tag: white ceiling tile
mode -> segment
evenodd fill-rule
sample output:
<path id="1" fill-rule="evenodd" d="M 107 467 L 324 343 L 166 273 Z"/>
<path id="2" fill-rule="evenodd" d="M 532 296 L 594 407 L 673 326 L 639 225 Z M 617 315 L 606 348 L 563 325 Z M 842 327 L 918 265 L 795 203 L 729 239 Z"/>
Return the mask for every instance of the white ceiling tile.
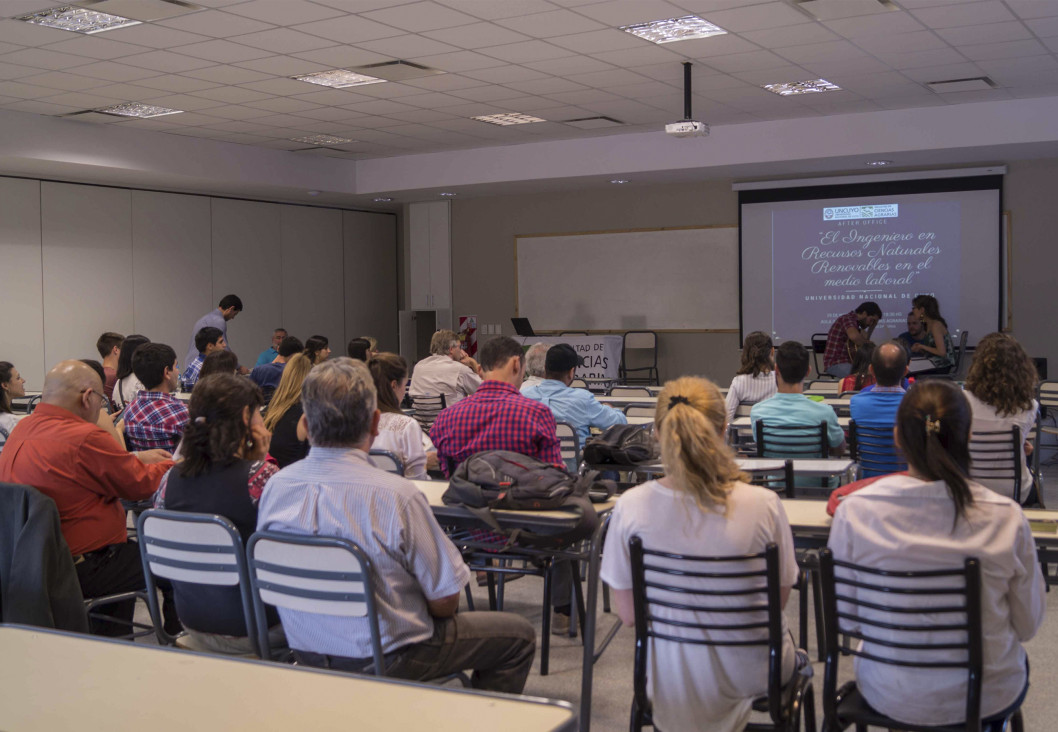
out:
<path id="1" fill-rule="evenodd" d="M 299 113 L 305 111 L 319 108 L 321 106 L 306 101 L 282 97 L 270 97 L 270 98 L 258 101 L 251 102 L 247 102 L 244 106 L 276 113 Z"/>
<path id="2" fill-rule="evenodd" d="M 210 100 L 232 104 L 239 104 L 252 101 L 258 101 L 270 98 L 272 95 L 253 90 L 235 86 L 223 86 L 191 93 L 194 96 Z"/>
<path id="3" fill-rule="evenodd" d="M 470 24 L 478 19 L 434 2 L 414 2 L 414 3 L 363 13 L 363 17 L 414 33 Z"/>
<path id="4" fill-rule="evenodd" d="M 27 23 L 11 19 L 1 19 L 0 24 L 0 41 L 18 45 L 32 47 L 41 46 L 66 40 L 72 36 L 69 32 Z"/>
<path id="5" fill-rule="evenodd" d="M 46 49 L 103 60 L 107 60 L 152 50 L 147 47 L 103 38 L 97 35 L 89 35 L 69 39 L 61 42 L 48 45 Z"/>
<path id="6" fill-rule="evenodd" d="M 819 23 L 807 23 L 803 23 L 777 28 L 746 32 L 739 34 L 745 39 L 765 48 L 777 48 L 836 40 L 840 37 Z"/>
<path id="7" fill-rule="evenodd" d="M 158 131 L 170 131 L 181 127 L 174 122 L 163 117 L 156 119 L 129 119 L 119 122 L 124 127 L 139 129 Z"/>
<path id="8" fill-rule="evenodd" d="M 979 102 L 997 101 L 1011 98 L 1010 92 L 1006 89 L 1001 88 L 977 91 L 946 93 L 940 96 L 950 104 L 959 104 Z"/>
<path id="9" fill-rule="evenodd" d="M 565 79 L 557 77 L 548 77 L 546 78 L 507 82 L 511 87 L 523 93 L 537 95 L 576 91 L 586 89 L 587 87 L 570 79 Z"/>
<path id="10" fill-rule="evenodd" d="M 742 71 L 731 73 L 733 77 L 753 85 L 760 85 L 780 82 L 784 80 L 806 80 L 810 78 L 816 78 L 817 74 L 798 66 L 781 66 L 783 67 L 766 68 Z M 834 83 L 828 76 L 823 76 Z"/>
<path id="11" fill-rule="evenodd" d="M 918 82 L 927 83 L 952 79 L 965 79 L 984 75 L 983 71 L 977 66 L 971 63 L 964 63 L 950 65 L 908 69 L 903 72 L 908 77 Z"/>
<path id="12" fill-rule="evenodd" d="M 1050 49 L 1053 52 L 1058 53 L 1058 37 L 1050 37 L 1042 39 L 1042 41 L 1046 47 Z"/>
<path id="13" fill-rule="evenodd" d="M 972 61 L 979 61 L 1041 55 L 1049 52 L 1038 40 L 1024 40 L 999 43 L 991 43 L 964 47 L 960 49 L 965 56 Z"/>
<path id="14" fill-rule="evenodd" d="M 237 15 L 280 26 L 288 26 L 298 23 L 304 23 L 323 20 L 341 15 L 342 11 L 302 0 L 250 0 L 252 1 L 226 7 L 225 11 Z"/>
<path id="15" fill-rule="evenodd" d="M 392 112 L 410 111 L 416 108 L 405 104 L 388 100 L 374 100 L 372 101 L 359 103 L 351 105 L 343 105 L 348 108 L 361 113 L 372 115 L 385 115 Z"/>
<path id="16" fill-rule="evenodd" d="M 613 29 L 601 30 L 553 38 L 550 42 L 573 51 L 584 54 L 590 54 L 615 50 L 638 48 L 642 48 L 646 42 L 628 33 Z"/>
<path id="17" fill-rule="evenodd" d="M 129 99 L 129 101 L 149 101 L 153 104 L 164 107 L 186 111 L 198 111 L 223 106 L 223 102 L 182 94 L 160 94 L 157 91 Z"/>
<path id="18" fill-rule="evenodd" d="M 125 101 L 119 97 L 111 97 L 100 94 L 93 90 L 88 92 L 66 92 L 50 96 L 45 99 L 49 102 L 77 107 L 83 109 L 90 109 L 113 105 Z"/>
<path id="19" fill-rule="evenodd" d="M 760 50 L 743 53 L 712 57 L 707 62 L 709 66 L 722 72 L 728 73 L 780 67 L 788 63 L 785 59 L 769 51 Z"/>
<path id="20" fill-rule="evenodd" d="M 358 94 L 367 98 L 386 99 L 393 99 L 407 97 L 422 94 L 423 90 L 417 87 L 402 83 L 392 82 L 360 86 L 355 89 Z"/>
<path id="21" fill-rule="evenodd" d="M 685 57 L 671 51 L 662 46 L 651 45 L 653 46 L 619 51 L 610 51 L 591 54 L 597 59 L 617 66 L 630 67 L 670 62 L 675 64 L 684 61 Z"/>
<path id="22" fill-rule="evenodd" d="M 485 102 L 491 102 L 520 97 L 524 95 L 525 91 L 500 85 L 488 84 L 487 85 L 451 91 L 451 95 L 468 101 Z M 518 84 L 531 84 L 535 81 L 550 81 L 548 80 L 535 80 L 527 82 L 514 82 Z"/>
<path id="23" fill-rule="evenodd" d="M 283 127 L 291 129 L 299 129 L 306 125 L 311 125 L 312 120 L 294 115 L 284 114 L 269 114 L 258 112 L 258 116 L 253 120 L 258 124 L 275 127 Z"/>
<path id="24" fill-rule="evenodd" d="M 317 63 L 327 68 L 349 68 L 394 60 L 393 56 L 346 45 L 333 45 L 329 47 L 292 54 L 296 58 Z"/>
<path id="25" fill-rule="evenodd" d="M 125 83 L 109 84 L 98 88 L 99 93 L 109 96 L 116 97 L 128 100 L 135 100 L 146 101 L 153 98 L 168 95 L 169 92 L 129 83 Z"/>
<path id="26" fill-rule="evenodd" d="M 458 90 L 485 85 L 485 82 L 461 76 L 456 74 L 450 73 L 446 74 L 406 80 L 405 85 L 426 91 L 447 91 Z"/>
<path id="27" fill-rule="evenodd" d="M 173 93 L 184 93 L 212 88 L 219 85 L 215 82 L 174 74 L 165 74 L 134 81 L 137 86 Z"/>
<path id="28" fill-rule="evenodd" d="M 75 68 L 76 72 L 83 75 L 115 82 L 124 82 L 158 76 L 159 72 L 116 62 L 102 61 Z"/>
<path id="29" fill-rule="evenodd" d="M 536 96 L 521 96 L 514 98 L 495 102 L 496 105 L 502 107 L 509 112 L 525 112 L 528 110 L 554 105 L 552 101 Z"/>
<path id="30" fill-rule="evenodd" d="M 1031 39 L 1031 35 L 1024 25 L 1018 21 L 983 25 L 965 26 L 956 28 L 942 29 L 935 32 L 950 43 L 957 46 Z"/>
<path id="31" fill-rule="evenodd" d="M 782 56 L 796 63 L 803 63 L 847 59 L 864 57 L 864 52 L 848 41 L 842 40 L 816 44 L 784 48 L 776 51 Z"/>
<path id="32" fill-rule="evenodd" d="M 315 109 L 305 110 L 298 113 L 301 116 L 316 120 L 329 121 L 349 120 L 363 115 L 347 110 L 335 107 L 319 107 Z"/>
<path id="33" fill-rule="evenodd" d="M 602 102 L 620 101 L 624 98 L 606 91 L 590 89 L 581 91 L 569 92 L 564 92 L 546 95 L 549 99 L 566 104 L 574 104 L 580 106 L 590 105 Z"/>
<path id="34" fill-rule="evenodd" d="M 1042 38 L 1048 38 L 1058 36 L 1058 17 L 1035 20 L 1030 20 L 1026 21 L 1026 25 L 1038 36 Z"/>
<path id="35" fill-rule="evenodd" d="M 519 17 L 496 20 L 497 24 L 515 31 L 539 38 L 545 38 L 575 34 L 604 29 L 605 25 L 568 10 L 557 10 Z"/>
<path id="36" fill-rule="evenodd" d="M 226 106 L 213 107 L 209 109 L 209 114 L 214 117 L 235 120 L 240 120 L 253 119 L 267 114 L 259 109 L 246 106 L 238 105 L 224 105 Z"/>
<path id="37" fill-rule="evenodd" d="M 803 23 L 806 17 L 788 4 L 781 2 L 771 2 L 732 9 L 713 12 L 709 14 L 708 20 L 729 32 L 739 33 L 774 28 Z"/>
<path id="38" fill-rule="evenodd" d="M 220 39 L 215 39 L 203 42 L 180 47 L 179 52 L 186 55 L 207 59 L 217 63 L 231 63 L 256 59 L 272 55 L 270 52 Z"/>
<path id="39" fill-rule="evenodd" d="M 158 25 L 212 37 L 228 37 L 236 35 L 265 31 L 273 27 L 270 24 L 228 13 L 214 10 L 207 10 L 158 22 Z"/>
<path id="40" fill-rule="evenodd" d="M 880 59 L 896 69 L 906 69 L 955 64 L 963 62 L 967 59 L 955 49 L 948 47 L 946 48 L 913 52 L 889 54 L 876 54 Z"/>
<path id="41" fill-rule="evenodd" d="M 262 80 L 248 82 L 240 85 L 241 87 L 258 92 L 262 92 L 268 95 L 279 95 L 283 96 L 301 94 L 306 92 L 305 82 L 287 78 L 279 78 L 275 77 Z"/>
<path id="42" fill-rule="evenodd" d="M 610 26 L 620 26 L 686 16 L 688 14 L 681 8 L 662 0 L 638 0 L 634 2 L 628 2 L 624 0 L 610 0 L 606 2 L 598 2 L 578 7 L 576 12 Z"/>
<path id="43" fill-rule="evenodd" d="M 339 43 L 356 44 L 365 41 L 401 35 L 405 33 L 402 30 L 355 16 L 345 16 L 322 21 L 311 22 L 293 26 L 295 30 L 322 37 Z"/>
<path id="44" fill-rule="evenodd" d="M 29 48 L 6 54 L 1 59 L 6 63 L 35 67 L 41 69 L 58 70 L 80 66 L 85 64 L 85 58 L 83 57 L 40 48 Z"/>
<path id="45" fill-rule="evenodd" d="M 268 30 L 230 37 L 233 42 L 279 54 L 289 54 L 323 48 L 334 45 L 334 42 L 320 37 L 285 28 L 276 28 Z"/>
<path id="46" fill-rule="evenodd" d="M 0 79 L 11 79 L 22 78 L 40 73 L 40 69 L 35 67 L 25 66 L 0 62 Z"/>
<path id="47" fill-rule="evenodd" d="M 455 105 L 464 104 L 466 100 L 456 96 L 442 93 L 427 93 L 403 98 L 404 103 L 419 108 L 425 109 L 449 107 Z"/>
<path id="48" fill-rule="evenodd" d="M 479 52 L 511 63 L 524 63 L 573 56 L 573 51 L 539 40 L 529 41 L 479 49 Z"/>
<path id="49" fill-rule="evenodd" d="M 356 44 L 361 48 L 402 59 L 413 59 L 421 57 L 453 52 L 460 50 L 456 47 L 418 35 L 410 34 L 375 40 L 361 42 Z"/>
<path id="50" fill-rule="evenodd" d="M 451 73 L 498 67 L 507 64 L 494 58 L 470 51 L 460 51 L 451 53 L 417 57 L 416 63 Z"/>
<path id="51" fill-rule="evenodd" d="M 615 68 L 610 70 L 592 72 L 568 76 L 568 80 L 585 86 L 597 88 L 606 88 L 618 86 L 623 86 L 652 82 L 648 78 L 628 70 Z"/>
<path id="52" fill-rule="evenodd" d="M 20 50 L 25 47 L 23 46 L 4 42 L 0 42 L 0 54 L 4 54 L 18 50 Z"/>
<path id="53" fill-rule="evenodd" d="M 949 28 L 970 25 L 977 25 L 1016 20 L 1015 16 L 998 0 L 987 0 L 983 2 L 965 2 L 933 8 L 924 8 L 910 11 L 916 18 L 931 28 Z"/>
<path id="54" fill-rule="evenodd" d="M 107 39 L 144 46 L 155 49 L 166 49 L 209 40 L 209 36 L 187 32 L 150 23 L 117 29 L 108 32 Z"/>
<path id="55" fill-rule="evenodd" d="M 540 78 L 544 78 L 546 74 L 523 67 L 514 65 L 509 65 L 495 68 L 467 71 L 463 75 L 479 80 L 494 83 L 502 83 Z"/>
<path id="56" fill-rule="evenodd" d="M 296 96 L 296 98 L 323 105 L 330 106 L 335 106 L 354 103 L 368 100 L 369 98 L 345 89 L 322 89 L 319 91 L 312 91 Z M 306 84 L 306 88 L 311 88 L 315 85 Z"/>
<path id="57" fill-rule="evenodd" d="M 317 71 L 326 70 L 326 66 L 321 64 L 290 56 L 273 56 L 260 59 L 237 63 L 236 66 L 274 76 L 289 76 L 312 73 Z"/>
<path id="58" fill-rule="evenodd" d="M 209 82 L 213 82 L 213 85 L 228 84 L 238 84 L 252 82 L 272 78 L 273 75 L 261 72 L 228 65 L 218 65 L 210 67 L 183 72 L 182 76 Z"/>
<path id="59" fill-rule="evenodd" d="M 442 4 L 472 16 L 486 20 L 517 16 L 553 10 L 555 6 L 545 0 L 520 0 L 516 2 L 496 2 L 492 0 L 437 0 Z"/>
<path id="60" fill-rule="evenodd" d="M 26 100 L 10 104 L 6 104 L 5 108 L 11 110 L 43 115 L 57 115 L 68 114 L 72 112 L 79 111 L 77 108 L 66 105 L 62 105 L 42 100 Z"/>
<path id="61" fill-rule="evenodd" d="M 38 85 L 58 90 L 77 91 L 110 85 L 107 80 L 99 80 L 64 72 L 54 71 L 22 78 L 23 83 Z"/>
<path id="62" fill-rule="evenodd" d="M 500 26 L 493 23 L 483 22 L 441 30 L 427 31 L 422 34 L 426 37 L 465 49 L 474 49 L 532 40 L 528 36 Z"/>
<path id="63" fill-rule="evenodd" d="M 440 111 L 425 109 L 414 109 L 412 110 L 392 113 L 388 116 L 397 120 L 413 123 L 423 124 L 447 120 L 456 119 L 453 115 Z"/>
<path id="64" fill-rule="evenodd" d="M 759 46 L 733 34 L 727 34 L 703 39 L 688 40 L 666 45 L 672 46 L 673 50 L 691 58 L 709 58 L 721 55 L 759 50 Z"/>
<path id="65" fill-rule="evenodd" d="M 829 80 L 831 76 L 843 71 L 849 73 L 860 74 L 877 73 L 890 70 L 892 66 L 867 55 L 856 58 L 824 61 L 820 62 L 807 62 L 800 65 L 811 73 L 811 78 L 821 77 Z"/>
<path id="66" fill-rule="evenodd" d="M 181 72 L 214 65 L 213 61 L 200 59 L 168 51 L 156 51 L 148 53 L 139 54 L 123 58 L 123 62 L 132 65 L 140 66 L 162 72 Z"/>
<path id="67" fill-rule="evenodd" d="M 660 104 L 667 106 L 674 100 L 678 102 L 682 97 L 682 91 L 673 86 L 655 81 L 651 81 L 644 83 L 606 87 L 607 91 L 626 98 L 648 100 L 656 106 Z"/>
<path id="68" fill-rule="evenodd" d="M 646 77 L 660 81 L 672 83 L 682 87 L 683 73 L 682 65 L 674 65 L 670 63 L 659 64 L 635 67 L 635 72 Z M 708 61 L 693 64 L 692 74 L 696 80 L 711 74 L 720 74 L 707 66 Z"/>
<path id="69" fill-rule="evenodd" d="M 26 100 L 54 96 L 57 91 L 53 88 L 29 84 L 19 81 L 2 81 L 0 84 L 0 95 L 14 97 Z"/>
<path id="70" fill-rule="evenodd" d="M 565 58 L 534 62 L 528 62 L 524 65 L 544 73 L 562 76 L 580 73 L 586 73 L 609 70 L 616 67 L 588 56 L 571 56 Z"/>
<path id="71" fill-rule="evenodd" d="M 1058 72 L 1058 62 L 1051 56 L 1040 57 L 987 60 L 980 61 L 977 65 L 986 72 L 989 77 L 1001 84 L 1008 84 L 1021 86 L 1037 82 L 1043 79 L 1054 81 Z"/>
<path id="72" fill-rule="evenodd" d="M 1007 0 L 1007 5 L 1020 17 L 1024 19 L 1058 16 L 1058 5 L 1051 0 Z"/>
<path id="73" fill-rule="evenodd" d="M 857 45 L 869 53 L 882 56 L 887 55 L 893 55 L 910 52 L 943 48 L 948 48 L 947 44 L 932 31 L 915 31 L 917 32 L 880 35 L 874 38 L 856 38 Z"/>
<path id="74" fill-rule="evenodd" d="M 874 15 L 846 18 L 825 22 L 826 27 L 845 37 L 853 39 L 886 37 L 895 34 L 905 34 L 923 30 L 923 26 L 914 17 L 907 13 L 897 12 L 887 12 Z"/>

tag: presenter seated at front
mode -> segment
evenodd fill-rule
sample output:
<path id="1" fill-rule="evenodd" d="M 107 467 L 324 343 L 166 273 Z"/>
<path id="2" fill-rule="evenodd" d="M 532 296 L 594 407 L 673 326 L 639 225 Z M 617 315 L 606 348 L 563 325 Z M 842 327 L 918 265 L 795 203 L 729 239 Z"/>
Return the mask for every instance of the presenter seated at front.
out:
<path id="1" fill-rule="evenodd" d="M 658 397 L 655 422 L 666 477 L 633 488 L 624 493 L 613 512 L 603 554 L 601 578 L 614 589 L 616 608 L 623 624 L 634 625 L 629 539 L 639 535 L 645 549 L 689 555 L 713 556 L 758 554 L 774 541 L 779 547 L 780 599 L 784 606 L 798 575 L 792 533 L 782 504 L 775 491 L 747 484 L 725 442 L 725 403 L 716 386 L 702 378 L 684 377 L 667 383 Z M 767 694 L 768 652 L 766 647 L 720 647 L 685 650 L 693 646 L 661 642 L 652 644 L 648 692 L 653 702 L 653 717 L 659 729 L 725 732 L 744 729 L 754 698 Z M 782 659 L 783 679 L 790 679 L 797 664 L 795 643 L 787 629 L 784 636 Z M 655 606 L 650 611 L 674 620 L 686 620 L 687 613 Z M 747 631 L 747 640 L 767 637 L 766 629 Z M 690 580 L 694 584 L 708 586 L 708 580 Z M 733 606 L 745 600 L 730 598 Z M 722 622 L 715 618 L 697 622 Z"/>
<path id="2" fill-rule="evenodd" d="M 302 389 L 303 421 L 311 447 L 307 457 L 278 472 L 267 482 L 259 505 L 257 529 L 348 538 L 360 545 L 373 562 L 376 603 L 387 676 L 423 681 L 471 668 L 474 688 L 518 694 L 522 691 L 535 654 L 535 629 L 525 618 L 505 612 L 470 612 L 457 614 L 460 592 L 471 576 L 460 554 L 436 522 L 424 495 L 410 480 L 375 468 L 367 458 L 380 421 L 373 380 L 366 364 L 344 357 L 321 362 L 307 375 Z M 290 647 L 301 664 L 361 672 L 373 665 L 368 619 L 280 609 L 280 618 Z"/>
<path id="3" fill-rule="evenodd" d="M 412 397 L 445 394 L 447 406 L 453 404 L 475 392 L 482 381 L 482 370 L 478 363 L 462 349 L 459 336 L 451 330 L 439 330 L 432 337 L 430 347 L 431 355 L 417 363 L 413 370 L 409 392 Z"/>
<path id="4" fill-rule="evenodd" d="M 928 358 L 932 365 L 932 369 L 924 370 L 917 368 L 912 369 L 914 373 L 948 373 L 954 364 L 954 351 L 946 320 L 941 315 L 937 299 L 930 295 L 919 295 L 912 300 L 912 313 L 921 321 L 924 332 L 923 341 L 910 346 L 912 358 Z"/>
<path id="5" fill-rule="evenodd" d="M 828 544 L 836 559 L 891 571 L 961 568 L 967 557 L 976 557 L 981 563 L 981 607 L 983 635 L 982 719 L 1019 706 L 1028 689 L 1028 658 L 1020 643 L 1029 640 L 1041 625 L 1045 614 L 1044 585 L 1029 524 L 1018 505 L 968 478 L 971 409 L 959 387 L 943 380 L 927 380 L 911 386 L 897 411 L 896 441 L 908 462 L 909 474 L 887 476 L 848 496 L 836 508 Z M 962 668 L 928 668 L 924 663 L 965 658 L 965 650 L 932 651 L 921 667 L 896 666 L 856 657 L 856 680 L 863 698 L 877 711 L 905 724 L 926 726 L 959 725 L 965 721 L 967 672 Z M 860 608 L 865 621 L 892 621 L 891 615 Z M 893 651 L 865 642 L 863 650 L 884 657 Z M 915 608 L 916 594 L 890 598 Z M 916 614 L 908 614 L 903 620 L 916 625 Z"/>
<path id="6" fill-rule="evenodd" d="M 882 311 L 876 303 L 868 301 L 860 304 L 855 310 L 836 319 L 828 331 L 824 360 L 824 372 L 837 378 L 843 378 L 851 373 L 852 357 L 856 347 L 869 341 L 877 324 L 882 316 Z"/>

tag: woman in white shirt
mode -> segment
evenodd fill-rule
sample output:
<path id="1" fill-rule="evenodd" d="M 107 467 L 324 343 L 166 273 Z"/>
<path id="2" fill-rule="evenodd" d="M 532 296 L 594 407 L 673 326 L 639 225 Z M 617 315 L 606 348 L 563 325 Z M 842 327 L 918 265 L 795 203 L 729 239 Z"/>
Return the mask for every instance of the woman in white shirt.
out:
<path id="1" fill-rule="evenodd" d="M 115 384 L 112 394 L 112 405 L 115 411 L 122 410 L 135 399 L 138 394 L 146 388 L 135 375 L 132 370 L 132 355 L 139 346 L 150 343 L 150 339 L 142 335 L 135 334 L 127 336 L 122 343 L 120 351 Z"/>
<path id="2" fill-rule="evenodd" d="M 763 332 L 757 331 L 749 334 L 745 339 L 742 352 L 741 366 L 731 383 L 726 398 L 726 409 L 728 422 L 734 419 L 740 403 L 754 404 L 776 394 L 776 385 L 773 373 L 774 367 L 774 350 L 771 338 Z"/>
<path id="3" fill-rule="evenodd" d="M 405 477 L 411 479 L 428 479 L 427 470 L 428 452 L 436 455 L 436 451 L 416 420 L 402 412 L 400 405 L 406 390 L 408 367 L 405 358 L 393 353 L 378 353 L 367 363 L 375 383 L 380 412 L 379 433 L 372 445 L 373 449 L 387 450 L 398 456 L 405 465 Z"/>
<path id="4" fill-rule="evenodd" d="M 971 432 L 1008 431 L 1014 426 L 1019 427 L 1026 456 L 1032 453 L 1032 444 L 1027 438 L 1034 426 L 1038 410 L 1038 403 L 1034 398 L 1038 374 L 1032 361 L 1019 343 L 1010 335 L 997 332 L 983 337 L 977 346 L 964 388 L 972 413 Z M 1021 479 L 1021 503 L 1037 503 L 1032 474 L 1025 457 L 1019 456 Z M 1003 495 L 1012 496 L 1013 489 L 1010 480 L 980 478 L 980 483 Z"/>
<path id="5" fill-rule="evenodd" d="M 12 398 L 25 397 L 24 379 L 10 362 L 0 361 L 0 450 L 2 450 L 7 439 L 20 417 L 12 413 L 11 404 Z"/>
<path id="6" fill-rule="evenodd" d="M 634 625 L 629 539 L 640 536 L 645 549 L 689 555 L 728 556 L 760 553 L 772 541 L 779 546 L 781 597 L 784 606 L 798 575 L 792 535 L 781 501 L 773 491 L 746 483 L 730 449 L 725 444 L 725 406 L 717 387 L 701 378 L 685 377 L 667 383 L 658 397 L 655 421 L 666 477 L 630 489 L 617 501 L 606 540 L 600 577 L 613 588 L 619 616 L 625 625 Z M 652 700 L 654 721 L 661 730 L 706 729 L 719 732 L 743 729 L 754 698 L 767 693 L 768 651 L 766 647 L 722 647 L 672 643 L 655 639 L 650 649 L 648 692 Z M 787 628 L 783 650 L 783 679 L 792 676 L 796 663 L 796 648 Z M 670 615 L 674 612 L 658 606 L 651 612 Z M 744 604 L 745 597 L 734 597 L 731 602 Z"/>
<path id="7" fill-rule="evenodd" d="M 1029 524 L 1018 505 L 968 478 L 971 413 L 966 399 L 955 385 L 938 379 L 916 383 L 903 398 L 897 416 L 896 441 L 908 461 L 908 475 L 894 474 L 846 497 L 835 513 L 828 544 L 836 559 L 884 570 L 922 570 L 959 568 L 969 556 L 980 560 L 982 589 L 983 665 L 981 712 L 983 719 L 1001 714 L 1021 703 L 1028 686 L 1028 657 L 1020 644 L 1033 636 L 1045 617 L 1044 585 Z M 855 666 L 858 690 L 876 711 L 910 725 L 934 726 L 962 724 L 965 720 L 967 673 L 965 669 L 894 666 L 857 656 Z M 891 620 L 892 614 L 861 607 L 858 613 L 869 620 Z M 864 644 L 864 650 L 884 657 L 893 651 L 876 644 Z M 966 656 L 964 651 L 931 652 L 929 661 L 942 660 L 941 653 L 951 653 L 953 661 Z M 900 595 L 912 608 L 919 596 Z M 903 622 L 913 624 L 915 615 L 907 615 Z"/>

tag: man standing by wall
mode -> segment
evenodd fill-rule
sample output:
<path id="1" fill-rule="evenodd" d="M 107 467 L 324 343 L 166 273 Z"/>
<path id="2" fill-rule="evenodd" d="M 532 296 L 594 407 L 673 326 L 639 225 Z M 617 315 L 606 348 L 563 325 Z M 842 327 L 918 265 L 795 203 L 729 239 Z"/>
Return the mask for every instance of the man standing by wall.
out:
<path id="1" fill-rule="evenodd" d="M 234 319 L 243 309 L 242 300 L 236 295 L 230 294 L 223 297 L 220 301 L 217 309 L 211 311 L 198 319 L 191 331 L 191 336 L 186 357 L 183 362 L 188 365 L 195 359 L 199 352 L 195 343 L 195 337 L 202 328 L 210 326 L 220 329 L 226 341 L 228 340 L 226 328 L 227 322 Z M 244 373 L 250 372 L 242 366 L 239 370 Z M 227 351 L 231 348 L 226 346 Z"/>

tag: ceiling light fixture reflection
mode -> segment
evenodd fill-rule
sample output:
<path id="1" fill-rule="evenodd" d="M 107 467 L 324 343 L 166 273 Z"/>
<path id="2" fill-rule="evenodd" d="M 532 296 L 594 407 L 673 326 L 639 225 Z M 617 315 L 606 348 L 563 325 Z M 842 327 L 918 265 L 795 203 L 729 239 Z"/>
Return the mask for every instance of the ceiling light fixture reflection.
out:
<path id="1" fill-rule="evenodd" d="M 543 122 L 547 121 L 545 119 L 521 113 L 513 112 L 509 113 L 500 113 L 473 117 L 472 119 L 495 125 L 504 126 Z"/>
<path id="2" fill-rule="evenodd" d="M 18 20 L 46 27 L 85 34 L 93 34 L 114 29 L 138 25 L 140 21 L 125 17 L 72 6 L 62 6 L 19 17 Z"/>
<path id="3" fill-rule="evenodd" d="M 302 143 L 321 146 L 345 144 L 355 142 L 355 140 L 322 134 L 306 136 L 296 138 L 292 138 L 292 141 Z"/>
<path id="4" fill-rule="evenodd" d="M 293 79 L 310 83 L 338 89 L 385 82 L 387 80 L 343 69 L 326 71 L 292 77 Z"/>
<path id="5" fill-rule="evenodd" d="M 824 79 L 817 79 L 805 81 L 768 84 L 762 85 L 762 88 L 773 93 L 783 96 L 817 93 L 841 90 L 840 87 Z"/>
<path id="6" fill-rule="evenodd" d="M 135 102 L 131 102 L 97 109 L 93 111 L 104 114 L 127 117 L 144 118 L 150 118 L 183 113 L 183 111 L 152 105 Z"/>
<path id="7" fill-rule="evenodd" d="M 891 160 L 872 160 L 866 162 L 866 165 L 870 167 L 882 167 L 891 165 L 894 162 Z"/>
<path id="8" fill-rule="evenodd" d="M 624 26 L 620 29 L 657 44 L 662 44 L 686 40 L 706 38 L 717 35 L 726 34 L 725 30 L 697 16 L 690 15 L 682 17 L 666 19 Z"/>

